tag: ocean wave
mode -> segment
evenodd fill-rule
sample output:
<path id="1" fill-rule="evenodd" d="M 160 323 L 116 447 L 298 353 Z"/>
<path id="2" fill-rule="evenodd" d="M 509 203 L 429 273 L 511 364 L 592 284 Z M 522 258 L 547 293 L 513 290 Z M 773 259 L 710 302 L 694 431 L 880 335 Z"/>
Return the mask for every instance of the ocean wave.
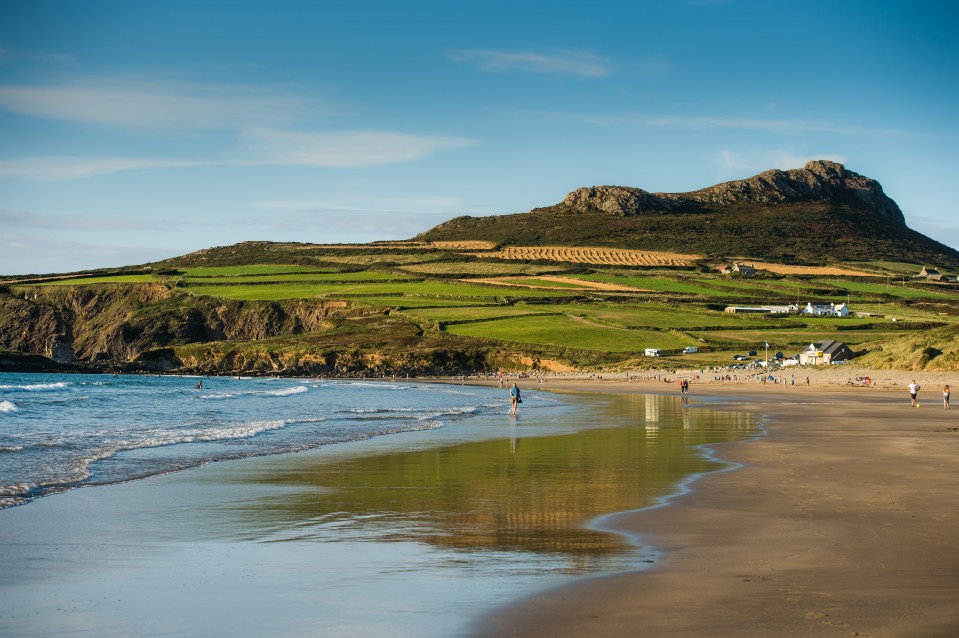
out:
<path id="1" fill-rule="evenodd" d="M 62 389 L 71 385 L 67 382 L 56 382 L 54 383 L 17 384 L 6 384 L 0 385 L 0 390 L 11 390 L 34 391 L 45 391 Z"/>
<path id="2" fill-rule="evenodd" d="M 294 386 L 294 387 L 272 390 L 246 390 L 199 395 L 197 398 L 207 400 L 215 400 L 232 399 L 245 397 L 258 396 L 280 397 L 297 395 L 303 393 L 308 392 L 309 388 L 305 386 Z"/>
<path id="3" fill-rule="evenodd" d="M 0 452 L 16 452 L 21 451 L 24 449 L 22 445 L 18 445 L 6 446 L 0 445 Z"/>
<path id="4" fill-rule="evenodd" d="M 455 417 L 480 413 L 484 406 L 471 405 L 473 406 L 452 407 L 434 410 L 426 410 L 422 408 L 356 408 L 348 410 L 346 415 L 340 418 L 352 421 L 386 421 L 390 420 L 409 421 L 431 421 L 437 419 Z"/>
<path id="5" fill-rule="evenodd" d="M 18 411 L 18 407 L 12 402 L 7 400 L 2 400 L 4 401 L 0 401 L 0 413 L 9 413 Z"/>

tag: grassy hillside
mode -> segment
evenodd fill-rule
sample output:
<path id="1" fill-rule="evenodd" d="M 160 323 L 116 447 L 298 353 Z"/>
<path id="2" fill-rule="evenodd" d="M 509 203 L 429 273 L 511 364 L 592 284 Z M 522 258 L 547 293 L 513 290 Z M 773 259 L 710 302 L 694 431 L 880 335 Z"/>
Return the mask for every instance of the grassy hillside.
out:
<path id="1" fill-rule="evenodd" d="M 104 367 L 225 373 L 334 374 L 338 375 L 460 373 L 485 369 L 683 366 L 728 365 L 750 350 L 794 353 L 821 339 L 843 340 L 879 367 L 957 366 L 949 343 L 959 322 L 959 287 L 907 278 L 902 262 L 858 262 L 852 275 L 777 275 L 769 271 L 748 279 L 695 267 L 659 268 L 500 259 L 496 249 L 397 243 L 360 247 L 256 242 L 210 250 L 136 268 L 14 280 L 0 287 L 0 349 Z M 846 301 L 865 316 L 849 319 L 739 315 L 722 312 L 727 305 L 786 304 Z M 666 357 L 644 358 L 645 348 L 660 348 Z M 689 345 L 699 348 L 697 355 L 680 354 Z"/>
<path id="2" fill-rule="evenodd" d="M 645 211 L 640 215 L 618 216 L 596 211 L 581 211 L 562 204 L 516 215 L 483 217 L 458 217 L 417 236 L 418 242 L 460 241 L 484 238 L 502 245 L 530 245 L 603 246 L 697 254 L 716 259 L 738 257 L 802 264 L 818 264 L 878 260 L 906 261 L 939 264 L 953 268 L 959 267 L 959 252 L 891 220 L 854 207 L 817 202 L 778 205 L 738 204 L 722 207 L 699 207 L 691 211 Z"/>

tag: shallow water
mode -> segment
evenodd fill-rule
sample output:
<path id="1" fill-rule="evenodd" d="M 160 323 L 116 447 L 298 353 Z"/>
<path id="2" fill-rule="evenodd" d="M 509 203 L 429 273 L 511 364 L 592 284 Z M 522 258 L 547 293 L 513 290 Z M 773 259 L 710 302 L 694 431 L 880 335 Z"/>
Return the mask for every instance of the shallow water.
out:
<path id="1" fill-rule="evenodd" d="M 511 420 L 499 389 L 423 385 L 420 393 L 456 392 L 465 405 L 490 401 L 490 410 L 447 421 L 440 427 L 321 446 L 303 453 L 225 462 L 133 483 L 76 490 L 0 511 L 0 530 L 6 540 L 6 568 L 0 576 L 0 634 L 54 636 L 70 629 L 81 635 L 342 636 L 468 636 L 471 620 L 519 597 L 584 576 L 642 567 L 655 559 L 655 550 L 591 524 L 607 513 L 635 509 L 660 502 L 695 474 L 722 468 L 696 446 L 755 435 L 752 417 L 705 407 L 691 408 L 678 398 L 646 395 L 575 396 L 528 392 L 520 418 Z M 395 409 L 396 402 L 363 409 Z"/>
<path id="2" fill-rule="evenodd" d="M 184 469 L 213 461 L 295 451 L 400 432 L 440 428 L 466 416 L 479 416 L 502 411 L 504 393 L 482 388 L 467 393 L 452 388 L 403 383 L 341 382 L 252 378 L 214 378 L 0 373 L 0 507 L 20 504 L 38 496 L 84 485 L 115 483 Z M 547 409 L 551 404 L 541 401 L 537 408 Z"/>

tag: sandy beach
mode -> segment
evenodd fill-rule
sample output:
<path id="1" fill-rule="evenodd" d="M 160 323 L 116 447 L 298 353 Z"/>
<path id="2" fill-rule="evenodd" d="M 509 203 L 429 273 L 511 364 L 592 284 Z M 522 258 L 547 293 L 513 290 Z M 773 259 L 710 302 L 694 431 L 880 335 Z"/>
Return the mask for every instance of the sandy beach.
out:
<path id="1" fill-rule="evenodd" d="M 876 636 L 943 637 L 959 635 L 959 411 L 942 409 L 941 388 L 950 375 L 860 371 L 845 367 L 812 371 L 810 385 L 702 382 L 692 384 L 693 395 L 721 397 L 736 409 L 763 415 L 768 435 L 754 441 L 717 446 L 718 457 L 744 465 L 735 471 L 701 477 L 692 492 L 674 500 L 669 507 L 623 514 L 614 523 L 664 552 L 651 570 L 590 579 L 526 599 L 487 617 L 478 636 L 691 636 Z M 555 390 L 638 392 L 678 392 L 678 383 L 602 380 L 549 380 L 544 384 Z M 905 385 L 916 376 L 923 385 L 920 409 L 911 409 Z M 848 387 L 847 379 L 867 375 L 881 382 L 878 388 Z"/>
<path id="2" fill-rule="evenodd" d="M 630 373 L 517 379 L 527 400 L 515 422 L 506 417 L 505 389 L 491 394 L 503 407 L 468 426 L 448 427 L 404 438 L 375 438 L 298 454 L 240 459 L 147 479 L 56 494 L 0 513 L 7 563 L 0 587 L 10 604 L 0 615 L 0 634 L 57 636 L 83 622 L 79 635 L 136 635 L 581 636 L 862 636 L 945 637 L 959 634 L 959 411 L 942 409 L 941 388 L 951 375 L 873 372 L 844 367 L 796 372 L 797 385 L 745 378 L 721 381 L 709 372 Z M 721 473 L 689 443 L 728 421 L 729 430 L 711 446 L 715 457 L 739 466 Z M 564 392 L 577 410 L 536 414 L 554 403 L 533 390 Z M 676 491 L 677 482 L 691 474 L 699 478 L 664 506 L 634 509 Z M 906 385 L 915 377 L 922 385 L 919 410 L 910 407 Z M 679 378 L 691 379 L 691 398 L 679 401 Z M 447 379 L 437 383 L 497 385 L 496 381 Z M 581 525 L 598 517 L 612 536 Z M 656 449 L 687 450 L 659 463 Z M 635 558 L 621 538 L 639 539 Z M 557 430 L 561 413 L 577 421 Z M 755 420 L 761 421 L 764 434 L 755 438 Z"/>

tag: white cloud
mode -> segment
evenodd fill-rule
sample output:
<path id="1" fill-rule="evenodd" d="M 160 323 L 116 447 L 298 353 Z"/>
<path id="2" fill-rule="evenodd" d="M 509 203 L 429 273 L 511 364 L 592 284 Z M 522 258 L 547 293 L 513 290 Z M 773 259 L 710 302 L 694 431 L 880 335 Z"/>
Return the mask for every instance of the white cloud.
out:
<path id="1" fill-rule="evenodd" d="M 256 126 L 284 126 L 311 113 L 332 108 L 314 99 L 307 99 L 275 87 L 253 86 L 223 86 L 160 82 L 136 82 L 114 81 L 45 86 L 0 85 L 0 108 L 33 117 L 80 122 L 112 126 L 158 128 L 182 130 L 220 130 Z"/>
<path id="2" fill-rule="evenodd" d="M 910 135 L 909 133 L 893 129 L 872 129 L 856 125 L 838 124 L 820 120 L 743 118 L 731 118 L 700 116 L 656 116 L 637 114 L 619 116 L 581 116 L 583 120 L 593 124 L 604 126 L 637 125 L 658 128 L 668 128 L 672 127 L 707 130 L 712 129 L 736 129 L 785 134 L 802 134 L 825 133 L 845 135 L 894 136 Z"/>
<path id="3" fill-rule="evenodd" d="M 0 160 L 0 179 L 7 179 L 49 181 L 85 178 L 132 170 L 179 168 L 207 165 L 212 162 L 204 161 L 152 158 L 114 157 L 84 157 L 51 156 L 47 157 L 33 157 L 16 159 Z"/>
<path id="4" fill-rule="evenodd" d="M 194 159 L 115 157 L 79 157 L 57 156 L 0 160 L 0 179 L 48 181 L 85 178 L 132 170 L 184 168 L 202 166 L 303 166 L 326 168 L 362 168 L 414 161 L 440 151 L 468 147 L 477 142 L 463 138 L 442 136 L 426 136 L 374 131 L 306 132 L 269 130 L 245 134 L 245 142 L 227 159 Z"/>
<path id="5" fill-rule="evenodd" d="M 439 151 L 467 147 L 476 143 L 472 140 L 456 137 L 414 135 L 381 131 L 359 131 L 309 132 L 260 129 L 243 133 L 244 142 L 240 151 L 253 157 L 248 160 L 237 160 L 236 164 L 252 164 L 292 165 L 345 168 L 366 167 L 413 161 Z"/>
<path id="6" fill-rule="evenodd" d="M 719 179 L 735 179 L 748 177 L 763 171 L 773 169 L 787 170 L 802 167 L 811 160 L 827 160 L 844 164 L 848 162 L 848 158 L 844 155 L 832 153 L 826 153 L 811 155 L 801 155 L 785 150 L 733 152 L 723 148 L 716 156 L 716 161 L 719 167 Z"/>
<path id="7" fill-rule="evenodd" d="M 453 60 L 475 64 L 484 70 L 493 71 L 518 71 L 530 73 L 561 75 L 573 75 L 587 77 L 604 77 L 611 74 L 611 69 L 602 59 L 590 52 L 559 52 L 551 54 L 517 51 L 460 51 L 450 55 Z"/>
<path id="8" fill-rule="evenodd" d="M 477 142 L 462 137 L 369 130 L 323 131 L 298 129 L 298 121 L 309 115 L 328 114 L 332 108 L 313 99 L 303 98 L 274 87 L 212 86 L 158 82 L 121 83 L 93 82 L 82 84 L 51 86 L 0 85 L 0 108 L 34 117 L 124 128 L 133 127 L 165 132 L 213 130 L 226 134 L 226 148 L 208 152 L 205 156 L 171 157 L 55 156 L 0 159 L 0 178 L 28 180 L 58 180 L 90 177 L 133 170 L 182 168 L 200 166 L 241 166 L 290 165 L 332 168 L 360 168 L 414 161 L 440 151 L 471 146 Z"/>

